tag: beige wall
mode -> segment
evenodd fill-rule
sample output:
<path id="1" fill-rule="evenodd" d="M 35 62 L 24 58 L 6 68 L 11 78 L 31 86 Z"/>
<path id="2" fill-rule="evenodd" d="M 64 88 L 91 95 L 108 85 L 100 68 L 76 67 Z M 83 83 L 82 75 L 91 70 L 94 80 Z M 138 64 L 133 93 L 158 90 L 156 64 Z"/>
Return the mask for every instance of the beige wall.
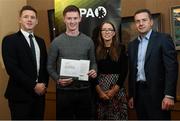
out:
<path id="1" fill-rule="evenodd" d="M 4 93 L 6 88 L 8 76 L 7 75 L 2 62 L 1 52 L 2 38 L 6 35 L 10 33 L 14 32 L 18 30 L 18 12 L 21 8 L 22 6 L 26 4 L 26 0 L 0 0 L 0 44 L 1 42 L 0 47 L 0 120 L 5 119 L 10 119 L 10 115 L 8 106 L 7 101 L 4 97 Z"/>
<path id="2" fill-rule="evenodd" d="M 54 7 L 54 0 L 27 0 L 27 4 L 32 6 L 38 11 L 38 15 L 39 23 L 35 30 L 35 33 L 41 37 L 44 38 L 47 46 L 48 48 L 50 44 L 50 42 L 49 28 L 48 21 L 48 15 L 47 10 L 55 8 Z"/>
<path id="3" fill-rule="evenodd" d="M 7 101 L 4 97 L 4 94 L 7 84 L 8 77 L 4 67 L 2 59 L 1 50 L 2 40 L 5 35 L 16 32 L 19 28 L 18 19 L 18 13 L 22 6 L 27 5 L 25 4 L 32 5 L 36 10 L 37 8 L 38 13 L 39 23 L 35 30 L 35 34 L 39 35 L 40 36 L 45 39 L 46 44 L 48 48 L 50 41 L 48 25 L 47 12 L 48 9 L 52 9 L 54 7 L 54 3 L 53 0 L 0 0 L 0 44 L 1 42 L 0 47 L 0 120 L 5 119 L 10 119 L 10 114 Z M 53 89 L 54 85 L 50 84 Z"/>

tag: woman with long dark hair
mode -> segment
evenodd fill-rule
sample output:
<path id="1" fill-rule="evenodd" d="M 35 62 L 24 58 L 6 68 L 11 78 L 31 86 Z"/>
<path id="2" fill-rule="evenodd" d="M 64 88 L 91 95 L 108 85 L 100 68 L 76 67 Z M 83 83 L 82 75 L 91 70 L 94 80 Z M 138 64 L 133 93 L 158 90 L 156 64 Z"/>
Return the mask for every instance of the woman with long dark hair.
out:
<path id="1" fill-rule="evenodd" d="M 98 75 L 97 80 L 98 84 L 96 86 L 96 90 L 98 94 L 97 105 L 97 118 L 100 120 L 127 120 L 127 104 L 126 93 L 125 89 L 123 85 L 127 74 L 128 67 L 128 63 L 127 56 L 125 51 L 125 47 L 120 44 L 117 40 L 116 35 L 116 31 L 114 25 L 110 22 L 103 22 L 100 27 L 100 29 L 97 42 L 96 51 L 96 56 L 98 68 Z"/>

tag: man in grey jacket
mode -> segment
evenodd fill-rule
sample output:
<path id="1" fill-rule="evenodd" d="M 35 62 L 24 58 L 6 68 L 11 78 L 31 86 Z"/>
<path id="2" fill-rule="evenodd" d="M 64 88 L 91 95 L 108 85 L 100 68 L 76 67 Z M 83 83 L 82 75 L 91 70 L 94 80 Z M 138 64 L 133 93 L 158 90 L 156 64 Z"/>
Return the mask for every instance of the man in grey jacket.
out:
<path id="1" fill-rule="evenodd" d="M 63 12 L 64 22 L 66 26 L 66 32 L 61 34 L 56 38 L 53 41 L 50 47 L 49 51 L 47 68 L 49 73 L 53 80 L 57 81 L 57 95 L 56 106 L 57 110 L 56 115 L 57 119 L 70 119 L 68 120 L 77 119 L 92 119 L 92 101 L 91 94 L 90 81 L 84 81 L 77 79 L 68 78 L 62 79 L 60 75 L 60 71 L 61 61 L 63 59 L 84 60 L 89 60 L 90 62 L 90 71 L 87 73 L 90 78 L 94 78 L 97 76 L 96 72 L 97 68 L 96 64 L 95 59 L 94 45 L 92 40 L 87 36 L 79 31 L 79 24 L 81 20 L 79 8 L 73 5 L 70 5 L 65 8 Z"/>

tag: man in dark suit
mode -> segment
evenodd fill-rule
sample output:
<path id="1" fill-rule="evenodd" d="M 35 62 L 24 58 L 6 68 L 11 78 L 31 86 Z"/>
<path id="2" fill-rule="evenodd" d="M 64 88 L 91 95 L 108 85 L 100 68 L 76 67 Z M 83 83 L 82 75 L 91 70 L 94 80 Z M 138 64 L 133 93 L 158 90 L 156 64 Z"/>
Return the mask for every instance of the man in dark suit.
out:
<path id="1" fill-rule="evenodd" d="M 45 96 L 46 90 L 48 83 L 48 74 L 46 69 L 46 65 L 47 55 L 46 48 L 44 40 L 34 35 L 33 30 L 35 26 L 36 26 L 38 22 L 37 17 L 37 11 L 30 6 L 24 6 L 20 12 L 19 20 L 20 26 L 20 30 L 16 33 L 4 37 L 2 44 L 2 55 L 6 70 L 9 76 L 9 80 L 7 88 L 5 94 L 6 99 L 7 97 L 11 115 L 11 119 L 14 120 L 22 119 L 26 120 L 39 119 L 43 119 L 44 115 L 45 101 Z"/>
<path id="2" fill-rule="evenodd" d="M 152 30 L 153 22 L 151 14 L 148 9 L 142 9 L 137 11 L 134 15 L 134 19 L 136 28 L 139 33 L 139 35 L 134 41 L 130 42 L 128 47 L 129 65 L 129 98 L 130 96 L 129 104 L 130 109 L 135 107 L 137 114 L 138 119 L 170 119 L 170 111 L 174 105 L 174 101 L 176 97 L 176 86 L 178 74 L 178 68 L 177 55 L 172 39 L 168 34 L 156 32 Z"/>

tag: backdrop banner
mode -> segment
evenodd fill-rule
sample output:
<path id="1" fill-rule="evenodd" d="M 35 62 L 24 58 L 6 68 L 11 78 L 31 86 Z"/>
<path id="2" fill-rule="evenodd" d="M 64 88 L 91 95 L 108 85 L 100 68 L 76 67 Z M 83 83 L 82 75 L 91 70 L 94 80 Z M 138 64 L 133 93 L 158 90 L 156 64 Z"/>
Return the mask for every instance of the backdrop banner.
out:
<path id="1" fill-rule="evenodd" d="M 80 24 L 80 31 L 91 37 L 94 41 L 96 37 L 98 32 L 98 27 L 101 22 L 106 21 L 104 20 L 111 21 L 115 26 L 117 31 L 119 32 L 121 30 L 118 30 L 120 25 L 121 20 L 120 13 L 120 0 L 55 0 L 55 36 L 59 35 L 60 33 L 65 32 L 65 25 L 63 21 L 63 11 L 66 6 L 71 5 L 75 5 L 78 7 L 79 7 L 82 18 L 82 20 Z"/>

